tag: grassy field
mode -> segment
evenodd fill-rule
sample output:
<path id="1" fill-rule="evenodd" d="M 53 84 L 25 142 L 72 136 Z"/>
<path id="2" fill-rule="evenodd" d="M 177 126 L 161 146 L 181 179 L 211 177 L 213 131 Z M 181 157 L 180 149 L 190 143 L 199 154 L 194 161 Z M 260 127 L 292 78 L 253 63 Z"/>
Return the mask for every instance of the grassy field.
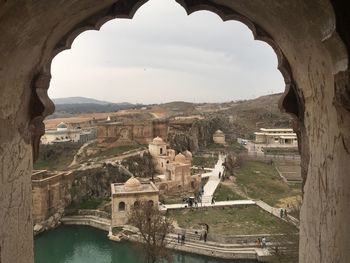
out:
<path id="1" fill-rule="evenodd" d="M 228 186 L 221 183 L 220 183 L 215 192 L 214 195 L 216 199 L 216 201 L 236 200 L 240 200 L 247 199 L 243 197 L 235 192 Z"/>
<path id="2" fill-rule="evenodd" d="M 231 208 L 229 207 L 221 208 L 193 209 L 172 210 L 168 211 L 168 216 L 176 220 L 180 227 L 185 228 L 200 229 L 199 223 L 205 223 L 209 225 L 209 231 L 213 233 L 222 234 L 242 235 L 257 234 L 270 234 L 281 233 L 287 229 L 297 232 L 297 229 L 293 226 L 275 217 L 255 206 L 251 205 L 252 206 Z"/>
<path id="3" fill-rule="evenodd" d="M 209 168 L 214 168 L 214 167 L 217 162 L 217 157 L 208 157 L 198 156 L 194 156 L 193 159 L 193 165 L 195 166 Z"/>
<path id="4" fill-rule="evenodd" d="M 97 148 L 97 151 L 92 155 L 87 158 L 106 158 L 120 155 L 126 152 L 140 148 L 144 147 L 144 145 L 140 145 L 134 144 L 136 145 L 124 145 L 115 147 L 107 148 Z"/>
<path id="5" fill-rule="evenodd" d="M 77 152 L 81 145 L 76 143 L 61 143 L 63 144 L 45 145 L 40 145 L 40 152 L 38 160 L 33 164 L 34 169 L 39 170 L 47 169 L 48 170 L 66 170 L 73 160 L 74 156 Z"/>
<path id="6" fill-rule="evenodd" d="M 237 142 L 233 142 L 233 143 L 228 144 L 227 149 L 234 152 L 238 154 L 244 152 L 248 150 L 244 147 L 244 146 Z"/>
<path id="7" fill-rule="evenodd" d="M 257 161 L 243 161 L 239 169 L 237 169 L 236 176 L 236 182 L 243 192 L 245 192 L 250 198 L 262 200 L 270 205 L 274 206 L 278 206 L 279 203 L 283 201 L 283 199 L 294 197 L 301 196 L 301 190 L 300 186 L 290 186 L 281 179 L 278 174 L 273 165 L 272 165 Z"/>

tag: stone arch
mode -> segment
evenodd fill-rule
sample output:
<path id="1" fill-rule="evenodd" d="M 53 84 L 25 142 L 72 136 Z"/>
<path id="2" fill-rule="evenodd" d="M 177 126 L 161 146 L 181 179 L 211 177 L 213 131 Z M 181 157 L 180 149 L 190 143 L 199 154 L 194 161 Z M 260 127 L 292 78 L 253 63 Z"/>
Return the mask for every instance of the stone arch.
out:
<path id="1" fill-rule="evenodd" d="M 133 205 L 135 209 L 136 208 L 139 208 L 140 206 L 140 202 L 137 200 L 136 200 Z"/>
<path id="2" fill-rule="evenodd" d="M 125 211 L 126 210 L 126 206 L 125 202 L 121 201 L 120 203 L 119 201 L 118 207 L 118 211 Z"/>
<path id="3" fill-rule="evenodd" d="M 121 0 L 109 7 L 99 11 L 95 14 L 79 23 L 63 36 L 59 42 L 55 45 L 48 60 L 43 68 L 42 73 L 35 77 L 34 81 L 38 78 L 45 78 L 47 86 L 43 89 L 42 86 L 38 95 L 38 88 L 33 87 L 37 92 L 36 100 L 40 108 L 45 109 L 41 114 L 36 113 L 31 123 L 33 134 L 33 155 L 35 160 L 38 155 L 40 138 L 44 133 L 44 126 L 42 122 L 44 118 L 54 112 L 54 105 L 47 95 L 47 91 L 51 77 L 51 64 L 54 57 L 61 52 L 67 49 L 70 49 L 76 37 L 88 30 L 98 30 L 107 22 L 113 19 L 120 18 L 125 18 L 132 19 L 138 9 L 149 0 Z M 279 104 L 280 109 L 292 115 L 297 123 L 302 120 L 304 103 L 302 92 L 298 89 L 292 73 L 290 65 L 285 55 L 278 45 L 266 30 L 245 16 L 230 8 L 204 0 L 176 0 L 186 11 L 188 15 L 198 11 L 210 11 L 218 15 L 224 21 L 234 20 L 245 24 L 252 32 L 255 40 L 263 41 L 270 45 L 275 52 L 278 60 L 278 69 L 281 73 L 286 84 L 284 93 L 281 98 Z M 296 129 L 299 129 L 299 125 L 295 125 Z"/>

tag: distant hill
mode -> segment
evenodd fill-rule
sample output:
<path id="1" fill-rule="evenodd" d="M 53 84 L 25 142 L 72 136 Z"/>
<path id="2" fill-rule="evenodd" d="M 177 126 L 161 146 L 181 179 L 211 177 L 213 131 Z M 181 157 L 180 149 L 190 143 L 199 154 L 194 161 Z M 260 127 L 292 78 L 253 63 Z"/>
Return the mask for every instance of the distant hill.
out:
<path id="1" fill-rule="evenodd" d="M 52 99 L 52 101 L 56 104 L 54 105 L 67 104 L 98 104 L 100 105 L 115 104 L 110 102 L 98 100 L 90 98 L 80 97 L 68 97 L 64 98 L 60 98 Z M 122 105 L 126 104 L 130 105 L 130 103 L 124 102 L 122 103 L 117 103 Z"/>
<path id="2" fill-rule="evenodd" d="M 49 117 L 51 118 L 64 117 L 69 117 L 77 114 L 90 113 L 113 112 L 124 109 L 139 108 L 144 105 L 138 104 L 134 104 L 126 102 L 116 103 L 107 102 L 89 98 L 81 97 L 68 97 L 66 98 L 62 98 L 52 99 L 55 104 L 55 113 Z"/>

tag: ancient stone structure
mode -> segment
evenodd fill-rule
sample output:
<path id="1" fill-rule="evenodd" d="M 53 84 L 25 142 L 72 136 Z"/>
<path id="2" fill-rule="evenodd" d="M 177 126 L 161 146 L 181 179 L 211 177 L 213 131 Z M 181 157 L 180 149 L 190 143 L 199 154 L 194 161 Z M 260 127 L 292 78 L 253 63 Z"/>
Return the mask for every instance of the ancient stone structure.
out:
<path id="1" fill-rule="evenodd" d="M 144 144 L 148 144 L 155 136 L 160 136 L 167 139 L 168 125 L 168 121 L 156 119 L 152 121 L 134 122 L 116 122 L 110 121 L 102 122 L 98 123 L 97 130 L 97 136 L 99 144 L 106 143 L 116 145 L 126 145 L 135 143 Z"/>
<path id="2" fill-rule="evenodd" d="M 176 0 L 189 14 L 198 10 L 209 10 L 217 14 L 224 20 L 238 20 L 246 24 L 252 31 L 256 39 L 265 41 L 272 46 L 278 58 L 278 65 L 286 84 L 286 90 L 280 101 L 281 108 L 295 117 L 294 129 L 298 137 L 304 186 L 304 195 L 301 215 L 300 238 L 300 263 L 311 263 L 348 262 L 350 255 L 350 190 L 350 97 L 350 78 L 349 63 L 350 41 L 350 2 L 345 0 L 302 0 L 284 1 L 268 0 L 264 1 L 248 0 Z M 132 18 L 136 11 L 147 0 L 89 0 L 79 1 L 61 0 L 58 5 L 56 1 L 35 0 L 29 1 L 17 0 L 7 1 L 1 0 L 0 8 L 0 172 L 0 263 L 16 262 L 21 263 L 33 263 L 31 170 L 33 161 L 38 157 L 40 138 L 44 133 L 43 119 L 54 111 L 54 107 L 47 95 L 51 77 L 50 68 L 52 59 L 60 52 L 70 47 L 74 39 L 82 32 L 89 29 L 98 29 L 107 21 L 114 18 Z"/>
<path id="3" fill-rule="evenodd" d="M 199 175 L 191 175 L 192 157 L 192 153 L 188 150 L 183 152 L 176 155 L 175 150 L 171 149 L 167 149 L 167 145 L 161 137 L 156 137 L 149 145 L 149 151 L 152 156 L 156 172 L 161 174 L 157 176 L 155 183 L 161 192 L 174 192 L 190 190 L 194 190 L 198 188 L 200 184 L 201 179 Z"/>
<path id="4" fill-rule="evenodd" d="M 261 128 L 259 132 L 255 132 L 255 143 L 260 144 L 265 144 L 265 146 L 270 147 L 297 147 L 298 143 L 297 136 L 297 134 L 293 132 L 293 129 L 269 129 Z"/>
<path id="5" fill-rule="evenodd" d="M 159 192 L 156 186 L 152 182 L 146 183 L 142 183 L 134 177 L 131 178 L 123 184 L 118 183 L 116 184 L 111 184 L 112 204 L 112 226 L 119 226 L 127 224 L 128 220 L 129 213 L 134 206 L 138 206 L 142 202 L 148 202 L 158 207 L 159 197 Z"/>
<path id="6" fill-rule="evenodd" d="M 225 138 L 225 134 L 220 130 L 217 130 L 213 135 L 213 139 L 214 143 L 224 145 L 226 144 Z"/>
<path id="7" fill-rule="evenodd" d="M 62 214 L 65 207 L 69 204 L 71 200 L 69 191 L 71 187 L 73 179 L 73 174 L 70 172 L 53 172 L 45 170 L 40 170 L 38 171 L 33 171 L 32 180 L 32 196 L 33 194 L 32 202 L 33 224 L 45 224 L 44 220 L 45 221 L 54 216 L 58 213 Z M 55 217 L 56 221 L 60 218 L 56 218 Z"/>

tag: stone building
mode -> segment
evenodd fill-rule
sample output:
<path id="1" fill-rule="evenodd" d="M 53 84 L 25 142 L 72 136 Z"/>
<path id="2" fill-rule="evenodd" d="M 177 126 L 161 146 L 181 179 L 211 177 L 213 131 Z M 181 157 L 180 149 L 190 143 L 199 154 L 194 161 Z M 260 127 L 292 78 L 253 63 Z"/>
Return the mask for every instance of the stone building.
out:
<path id="1" fill-rule="evenodd" d="M 260 132 L 255 132 L 255 143 L 258 144 L 265 144 L 266 146 L 273 147 L 296 147 L 298 146 L 298 142 L 296 133 L 293 132 L 293 129 L 287 129 L 289 128 L 283 129 L 282 128 L 270 129 L 260 128 Z"/>
<path id="2" fill-rule="evenodd" d="M 213 135 L 213 139 L 214 143 L 224 145 L 226 144 L 225 137 L 224 131 L 223 133 L 221 130 L 217 130 Z"/>
<path id="3" fill-rule="evenodd" d="M 70 202 L 70 196 L 69 191 L 71 187 L 73 179 L 73 174 L 70 172 L 53 172 L 45 170 L 39 170 L 37 171 L 33 171 L 32 178 L 32 200 L 33 208 L 32 212 L 33 216 L 33 224 L 40 223 L 48 219 L 53 216 L 57 213 L 63 214 L 64 209 Z M 60 218 L 56 218 L 57 220 Z"/>
<path id="4" fill-rule="evenodd" d="M 175 150 L 171 149 L 167 149 L 167 145 L 161 137 L 156 137 L 149 145 L 149 151 L 152 157 L 156 172 L 159 174 L 156 179 L 156 184 L 161 192 L 173 192 L 180 191 L 191 190 L 195 189 L 199 187 L 201 178 L 197 175 L 191 175 L 192 157 L 192 153 L 187 150 L 182 153 L 176 154 Z"/>
<path id="5" fill-rule="evenodd" d="M 152 141 L 153 138 L 157 136 L 162 136 L 163 138 L 167 138 L 168 128 L 168 121 L 156 119 L 156 120 L 137 122 L 116 122 L 110 121 L 102 122 L 98 123 L 97 128 L 97 139 L 99 143 L 106 143 L 116 145 L 125 145 L 137 143 L 142 144 L 147 144 Z"/>
<path id="6" fill-rule="evenodd" d="M 293 116 L 294 128 L 298 136 L 303 182 L 303 203 L 300 215 L 300 263 L 347 263 L 350 257 L 350 161 L 350 59 L 350 11 L 349 0 L 295 0 L 291 1 L 221 0 L 176 0 L 189 14 L 201 10 L 210 10 L 225 20 L 239 20 L 251 29 L 255 38 L 267 42 L 276 53 L 279 68 L 285 83 L 285 90 L 280 99 L 279 107 Z M 94 28 L 99 29 L 103 23 L 115 18 L 133 18 L 135 13 L 147 1 L 141 0 L 95 0 L 73 1 L 69 0 L 55 1 L 40 0 L 26 1 L 0 1 L 0 138 L 0 226 L 1 262 L 34 263 L 33 244 L 31 185 L 32 164 L 38 157 L 40 139 L 45 130 L 43 119 L 54 112 L 54 105 L 48 95 L 51 78 L 51 61 L 62 51 L 70 48 L 74 40 L 80 33 Z"/>
<path id="7" fill-rule="evenodd" d="M 135 177 L 131 177 L 125 184 L 120 183 L 112 184 L 111 183 L 112 206 L 112 226 L 118 226 L 127 224 L 129 215 L 129 213 L 134 206 L 140 205 L 141 202 L 148 202 L 158 207 L 159 197 L 159 191 L 157 187 L 151 182 L 147 183 L 142 183 L 137 179 Z"/>

